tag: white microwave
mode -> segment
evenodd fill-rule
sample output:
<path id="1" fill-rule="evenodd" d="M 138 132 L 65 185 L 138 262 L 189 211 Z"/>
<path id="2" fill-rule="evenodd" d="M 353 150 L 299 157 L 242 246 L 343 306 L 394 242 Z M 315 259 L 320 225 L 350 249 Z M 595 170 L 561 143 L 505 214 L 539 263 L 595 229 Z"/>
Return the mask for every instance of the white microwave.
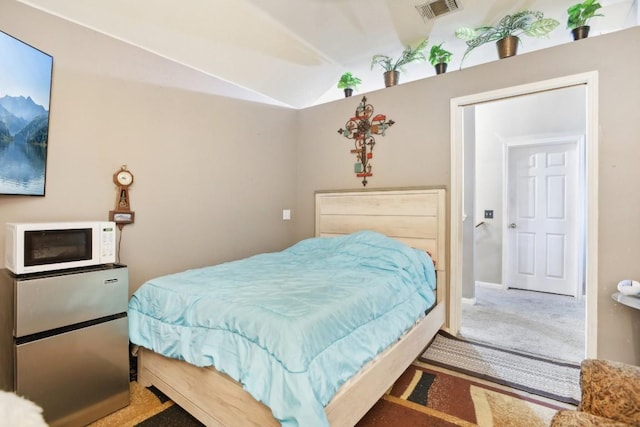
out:
<path id="1" fill-rule="evenodd" d="M 5 267 L 15 274 L 24 274 L 114 263 L 116 258 L 116 227 L 115 222 L 96 222 L 64 222 L 42 223 L 7 223 L 5 235 L 6 242 L 5 261 Z"/>

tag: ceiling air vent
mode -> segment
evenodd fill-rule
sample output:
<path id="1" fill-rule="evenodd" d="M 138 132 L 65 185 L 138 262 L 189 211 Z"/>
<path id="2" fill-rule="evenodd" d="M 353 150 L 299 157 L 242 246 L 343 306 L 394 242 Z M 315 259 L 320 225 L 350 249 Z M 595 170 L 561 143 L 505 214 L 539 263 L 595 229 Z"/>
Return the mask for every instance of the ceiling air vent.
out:
<path id="1" fill-rule="evenodd" d="M 435 0 L 420 4 L 415 6 L 418 12 L 425 22 L 429 19 L 433 19 L 439 16 L 461 9 L 460 0 Z"/>

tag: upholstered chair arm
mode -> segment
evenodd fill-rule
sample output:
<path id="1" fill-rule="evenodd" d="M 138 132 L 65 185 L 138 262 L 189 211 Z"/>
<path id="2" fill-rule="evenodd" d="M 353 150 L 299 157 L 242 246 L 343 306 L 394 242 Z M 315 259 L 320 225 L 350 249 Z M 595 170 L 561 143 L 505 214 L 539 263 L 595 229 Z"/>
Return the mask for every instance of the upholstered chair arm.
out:
<path id="1" fill-rule="evenodd" d="M 564 410 L 556 413 L 551 422 L 551 427 L 629 427 L 630 425 L 626 423 L 616 421 L 590 414 L 573 410 Z"/>
<path id="2" fill-rule="evenodd" d="M 586 359 L 581 364 L 581 400 L 578 410 L 601 417 L 635 426 L 640 426 L 640 367 L 599 359 Z"/>

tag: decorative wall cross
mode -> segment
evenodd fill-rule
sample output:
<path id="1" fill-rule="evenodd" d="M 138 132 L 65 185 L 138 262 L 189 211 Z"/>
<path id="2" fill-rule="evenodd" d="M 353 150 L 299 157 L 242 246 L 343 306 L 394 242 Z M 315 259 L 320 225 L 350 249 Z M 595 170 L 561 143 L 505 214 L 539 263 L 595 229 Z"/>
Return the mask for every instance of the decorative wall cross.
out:
<path id="1" fill-rule="evenodd" d="M 361 177 L 363 186 L 367 184 L 367 177 L 372 176 L 372 169 L 371 160 L 373 156 L 373 149 L 376 143 L 374 135 L 380 135 L 384 136 L 386 129 L 396 123 L 392 120 L 386 120 L 386 115 L 380 114 L 373 116 L 374 108 L 371 104 L 366 103 L 366 95 L 357 107 L 355 112 L 355 116 L 349 119 L 345 125 L 345 129 L 339 129 L 338 132 L 348 139 L 353 139 L 355 147 L 351 151 L 352 154 L 356 154 L 357 161 L 354 165 L 354 172 L 357 177 Z"/>

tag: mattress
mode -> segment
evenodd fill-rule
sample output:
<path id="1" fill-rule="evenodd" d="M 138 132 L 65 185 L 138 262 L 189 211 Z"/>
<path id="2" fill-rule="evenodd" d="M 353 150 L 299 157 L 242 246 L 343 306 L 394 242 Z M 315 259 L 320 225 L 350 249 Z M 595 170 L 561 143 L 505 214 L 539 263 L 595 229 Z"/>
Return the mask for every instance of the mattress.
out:
<path id="1" fill-rule="evenodd" d="M 435 303 L 435 271 L 430 257 L 423 251 L 412 248 L 376 232 L 364 231 L 345 236 L 306 239 L 280 252 L 262 254 L 240 260 L 156 278 L 145 283 L 134 294 L 129 303 L 130 341 L 168 357 L 184 360 L 197 366 L 212 366 L 236 380 L 255 398 L 267 405 L 283 426 L 328 426 L 324 408 L 342 384 L 359 371 L 361 367 L 394 342 Z"/>

